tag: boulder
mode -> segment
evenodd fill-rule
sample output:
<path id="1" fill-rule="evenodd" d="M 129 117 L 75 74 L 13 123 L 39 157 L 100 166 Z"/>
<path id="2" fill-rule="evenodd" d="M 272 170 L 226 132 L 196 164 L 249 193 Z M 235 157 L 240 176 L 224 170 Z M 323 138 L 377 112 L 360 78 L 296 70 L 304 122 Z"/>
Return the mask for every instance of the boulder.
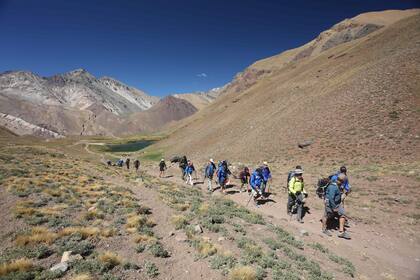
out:
<path id="1" fill-rule="evenodd" d="M 55 265 L 51 268 L 49 269 L 52 271 L 59 271 L 63 272 L 67 271 L 68 267 L 69 267 L 67 263 L 68 262 L 62 262 L 60 263 L 59 263 Z"/>

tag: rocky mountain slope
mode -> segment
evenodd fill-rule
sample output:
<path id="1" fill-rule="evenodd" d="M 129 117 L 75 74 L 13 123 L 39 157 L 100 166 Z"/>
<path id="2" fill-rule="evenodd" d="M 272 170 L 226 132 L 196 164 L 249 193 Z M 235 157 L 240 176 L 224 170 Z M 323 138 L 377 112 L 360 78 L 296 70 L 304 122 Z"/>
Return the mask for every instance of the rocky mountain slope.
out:
<path id="1" fill-rule="evenodd" d="M 202 109 L 208 105 L 212 102 L 219 96 L 221 92 L 223 92 L 226 86 L 215 88 L 214 88 L 206 92 L 183 93 L 181 94 L 173 94 L 174 97 L 179 98 L 185 100 L 189 102 L 195 107 L 200 110 L 201 109 Z"/>
<path id="2" fill-rule="evenodd" d="M 418 141 L 420 133 L 418 123 L 420 116 L 417 107 L 419 103 L 420 82 L 420 19 L 419 10 L 389 11 L 363 14 L 335 25 L 331 29 L 321 33 L 316 39 L 303 46 L 257 62 L 238 74 L 224 90 L 221 97 L 207 107 L 182 122 L 169 138 L 158 145 L 169 153 L 187 153 L 195 157 L 228 157 L 233 160 L 256 161 L 266 160 L 278 162 L 293 160 L 318 163 L 327 161 L 335 163 L 344 161 L 354 163 L 411 160 L 418 159 L 419 153 Z M 313 145 L 303 149 L 298 148 L 298 143 L 307 141 Z"/>
<path id="3" fill-rule="evenodd" d="M 64 135 L 111 135 L 135 133 L 146 130 L 156 130 L 166 123 L 188 116 L 197 110 L 193 106 L 184 100 L 173 98 L 161 100 L 109 77 L 105 77 L 98 79 L 83 69 L 79 69 L 63 74 L 50 77 L 41 77 L 30 72 L 23 71 L 7 72 L 0 74 L 0 126 L 6 127 L 19 135 L 30 134 L 45 137 L 60 137 Z"/>

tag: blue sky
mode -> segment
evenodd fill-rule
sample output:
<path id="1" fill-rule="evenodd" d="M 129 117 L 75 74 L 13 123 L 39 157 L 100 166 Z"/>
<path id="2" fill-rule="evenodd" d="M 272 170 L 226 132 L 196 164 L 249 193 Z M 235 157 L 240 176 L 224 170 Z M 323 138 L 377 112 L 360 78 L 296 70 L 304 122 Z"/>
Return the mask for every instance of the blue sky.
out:
<path id="1" fill-rule="evenodd" d="M 255 61 L 304 44 L 335 23 L 363 12 L 391 9 L 406 9 L 420 6 L 417 1 L 374 0 L 356 1 L 343 0 L 339 1 L 301 1 L 225 0 L 153 1 L 45 0 L 0 0 L 0 72 L 8 70 L 28 70 L 46 76 L 69 71 L 78 68 L 84 68 L 97 77 L 110 76 L 143 90 L 152 95 L 163 96 L 171 93 L 204 90 L 223 85 L 231 80 L 233 76 Z"/>

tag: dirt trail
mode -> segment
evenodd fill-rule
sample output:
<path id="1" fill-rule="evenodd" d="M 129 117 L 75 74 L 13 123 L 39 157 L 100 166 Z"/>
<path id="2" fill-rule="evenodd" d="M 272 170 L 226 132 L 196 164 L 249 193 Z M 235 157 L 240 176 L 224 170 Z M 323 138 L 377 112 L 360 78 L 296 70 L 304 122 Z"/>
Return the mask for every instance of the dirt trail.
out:
<path id="1" fill-rule="evenodd" d="M 159 197 L 157 191 L 144 186 L 143 182 L 139 179 L 128 184 L 121 176 L 108 177 L 108 180 L 121 185 L 123 184 L 131 189 L 139 200 L 141 204 L 150 207 L 152 212 L 152 218 L 156 221 L 156 225 L 153 230 L 159 238 L 165 249 L 171 253 L 171 258 L 155 258 L 155 263 L 159 266 L 159 270 L 162 275 L 170 275 L 170 277 L 160 278 L 158 279 L 200 279 L 213 280 L 224 279 L 220 272 L 209 268 L 207 260 L 203 259 L 196 259 L 194 249 L 189 246 L 188 243 L 182 241 L 185 235 L 182 230 L 176 231 L 171 221 L 174 214 L 174 210 L 165 205 Z M 129 247 L 130 240 L 121 240 L 112 247 L 119 251 L 119 255 L 131 260 L 137 260 L 137 263 L 142 263 L 142 254 L 135 253 L 134 250 L 121 250 L 121 242 Z"/>
<path id="2" fill-rule="evenodd" d="M 337 254 L 348 258 L 355 264 L 360 279 L 420 279 L 419 260 L 419 246 L 398 238 L 397 234 L 382 233 L 375 231 L 374 225 L 365 225 L 351 222 L 351 226 L 348 230 L 352 237 L 352 240 L 344 240 L 337 237 L 335 231 L 333 237 L 328 237 L 320 233 L 321 225 L 319 221 L 323 214 L 323 210 L 311 209 L 304 219 L 305 223 L 301 224 L 294 220 L 290 221 L 290 217 L 286 213 L 286 208 L 287 194 L 283 191 L 270 196 L 273 201 L 265 203 L 258 208 L 254 206 L 252 202 L 246 207 L 265 216 L 273 224 L 280 225 L 299 236 L 300 230 L 304 230 L 309 233 L 309 237 L 303 237 L 306 241 L 318 242 L 325 246 Z M 250 197 L 245 193 L 239 193 L 237 187 L 232 187 L 225 197 L 232 200 L 245 207 Z M 175 166 L 167 170 L 167 175 L 173 175 L 173 177 L 163 179 L 178 184 L 182 184 L 187 187 L 183 181 L 179 178 L 179 169 Z M 156 167 L 146 166 L 147 172 L 153 176 L 158 176 L 158 171 Z M 199 188 L 203 191 L 207 191 L 205 183 L 194 186 Z M 314 197 L 309 197 L 307 204 L 310 208 L 313 203 Z M 217 196 L 223 196 L 217 189 L 212 195 Z M 232 180 L 234 184 L 238 182 Z"/>

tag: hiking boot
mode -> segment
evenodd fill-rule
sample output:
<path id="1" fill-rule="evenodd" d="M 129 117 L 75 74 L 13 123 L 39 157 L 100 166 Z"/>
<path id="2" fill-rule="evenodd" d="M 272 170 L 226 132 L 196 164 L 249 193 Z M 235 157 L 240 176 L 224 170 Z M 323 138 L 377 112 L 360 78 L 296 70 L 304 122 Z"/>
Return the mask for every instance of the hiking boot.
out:
<path id="1" fill-rule="evenodd" d="M 322 233 L 330 237 L 332 236 L 332 234 L 329 230 L 325 229 L 326 230 L 322 230 Z"/>
<path id="2" fill-rule="evenodd" d="M 350 235 L 345 231 L 343 232 L 342 232 L 337 235 L 339 238 L 343 238 L 348 240 L 351 239 Z"/>
<path id="3" fill-rule="evenodd" d="M 298 221 L 298 222 L 303 224 L 305 222 L 301 219 L 296 220 Z"/>

